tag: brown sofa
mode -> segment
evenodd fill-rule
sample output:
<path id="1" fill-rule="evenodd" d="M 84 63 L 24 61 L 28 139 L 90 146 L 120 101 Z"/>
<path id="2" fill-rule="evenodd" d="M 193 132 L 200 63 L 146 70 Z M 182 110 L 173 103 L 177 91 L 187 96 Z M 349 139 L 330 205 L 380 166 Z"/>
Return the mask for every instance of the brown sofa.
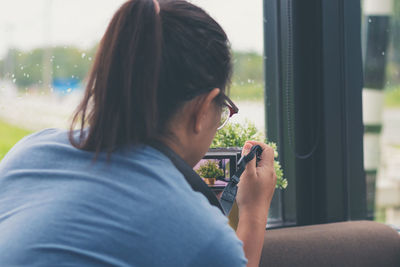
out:
<path id="1" fill-rule="evenodd" d="M 277 266 L 281 267 L 290 266 L 305 266 L 309 267 L 314 266 L 348 266 L 357 267 L 359 266 L 400 267 L 400 237 L 399 233 L 390 227 L 380 223 L 368 221 L 353 221 L 300 227 L 286 228 L 266 231 L 262 257 L 261 259 L 260 266 Z"/>

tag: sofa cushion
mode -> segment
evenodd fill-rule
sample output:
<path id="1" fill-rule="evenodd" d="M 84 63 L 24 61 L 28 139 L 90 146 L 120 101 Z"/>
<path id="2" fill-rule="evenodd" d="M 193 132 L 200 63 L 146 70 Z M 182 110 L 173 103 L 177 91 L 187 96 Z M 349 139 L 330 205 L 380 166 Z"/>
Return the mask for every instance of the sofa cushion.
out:
<path id="1" fill-rule="evenodd" d="M 395 230 L 390 227 L 380 223 L 369 221 L 354 221 L 352 222 L 345 222 L 289 228 L 270 230 L 266 230 L 260 266 L 305 266 L 309 267 L 314 266 L 350 266 L 354 267 L 361 266 L 382 266 L 389 267 L 393 266 L 400 267 L 400 236 Z"/>

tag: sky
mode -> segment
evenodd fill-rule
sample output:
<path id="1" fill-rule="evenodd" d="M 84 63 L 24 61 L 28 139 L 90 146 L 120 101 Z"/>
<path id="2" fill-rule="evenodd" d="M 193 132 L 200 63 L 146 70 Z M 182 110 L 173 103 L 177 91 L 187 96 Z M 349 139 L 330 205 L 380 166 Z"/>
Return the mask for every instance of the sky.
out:
<path id="1" fill-rule="evenodd" d="M 92 46 L 100 40 L 113 14 L 125 0 L 0 0 L 0 58 L 2 58 L 10 47 L 14 47 L 24 50 L 28 50 L 46 45 L 76 46 L 84 49 Z M 222 25 L 231 41 L 233 49 L 238 50 L 254 51 L 262 53 L 263 42 L 262 13 L 262 0 L 191 0 L 191 2 L 200 6 Z"/>

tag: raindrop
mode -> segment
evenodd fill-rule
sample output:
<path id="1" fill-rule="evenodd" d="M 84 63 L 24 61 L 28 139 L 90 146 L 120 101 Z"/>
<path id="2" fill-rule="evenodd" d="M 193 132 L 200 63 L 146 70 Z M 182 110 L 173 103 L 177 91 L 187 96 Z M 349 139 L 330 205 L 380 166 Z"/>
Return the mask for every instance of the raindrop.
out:
<path id="1" fill-rule="evenodd" d="M 25 76 L 29 78 L 31 76 L 28 74 Z"/>
<path id="2" fill-rule="evenodd" d="M 92 57 L 89 57 L 88 60 L 91 61 L 92 59 Z"/>
<path id="3" fill-rule="evenodd" d="M 76 76 L 72 75 L 71 78 L 74 78 Z"/>
<path id="4" fill-rule="evenodd" d="M 368 20 L 368 23 L 371 23 L 372 21 L 372 19 L 370 17 Z"/>
<path id="5" fill-rule="evenodd" d="M 37 66 L 39 66 L 38 62 L 36 65 Z"/>
<path id="6" fill-rule="evenodd" d="M 60 67 L 61 66 L 57 65 L 56 68 L 59 69 Z"/>
<path id="7" fill-rule="evenodd" d="M 74 67 L 75 68 L 79 67 L 75 64 Z"/>
<path id="8" fill-rule="evenodd" d="M 73 90 L 70 88 L 68 88 L 67 91 L 69 93 Z"/>
<path id="9" fill-rule="evenodd" d="M 14 78 L 15 76 L 13 73 L 11 77 Z"/>
<path id="10" fill-rule="evenodd" d="M 14 77 L 13 82 L 14 83 L 16 83 L 16 79 Z"/>
<path id="11" fill-rule="evenodd" d="M 385 52 L 383 50 L 382 55 L 385 55 Z"/>
<path id="12" fill-rule="evenodd" d="M 84 53 L 82 53 L 81 56 L 83 58 L 87 55 Z"/>
<path id="13" fill-rule="evenodd" d="M 22 65 L 20 68 L 22 71 L 24 69 Z"/>

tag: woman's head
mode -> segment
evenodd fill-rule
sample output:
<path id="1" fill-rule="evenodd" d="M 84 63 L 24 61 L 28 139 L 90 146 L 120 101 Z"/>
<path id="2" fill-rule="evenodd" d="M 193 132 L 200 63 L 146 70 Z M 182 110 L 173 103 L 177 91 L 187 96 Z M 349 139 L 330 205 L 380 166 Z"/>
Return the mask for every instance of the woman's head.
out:
<path id="1" fill-rule="evenodd" d="M 225 88 L 229 85 L 231 72 L 231 56 L 227 36 L 221 27 L 202 9 L 188 2 L 179 0 L 159 1 L 159 8 L 154 0 L 130 0 L 121 6 L 112 19 L 100 44 L 89 78 L 85 96 L 74 117 L 72 128 L 79 122 L 81 127 L 80 140 L 74 140 L 71 133 L 71 142 L 78 148 L 97 152 L 102 151 L 110 152 L 122 146 L 146 142 L 173 133 L 178 122 L 180 128 L 184 123 L 191 124 L 188 112 L 196 113 L 195 107 L 200 109 L 209 108 L 202 116 L 206 116 L 210 125 L 216 120 L 216 126 L 213 135 L 217 126 Z M 82 132 L 89 125 L 88 133 Z"/>

